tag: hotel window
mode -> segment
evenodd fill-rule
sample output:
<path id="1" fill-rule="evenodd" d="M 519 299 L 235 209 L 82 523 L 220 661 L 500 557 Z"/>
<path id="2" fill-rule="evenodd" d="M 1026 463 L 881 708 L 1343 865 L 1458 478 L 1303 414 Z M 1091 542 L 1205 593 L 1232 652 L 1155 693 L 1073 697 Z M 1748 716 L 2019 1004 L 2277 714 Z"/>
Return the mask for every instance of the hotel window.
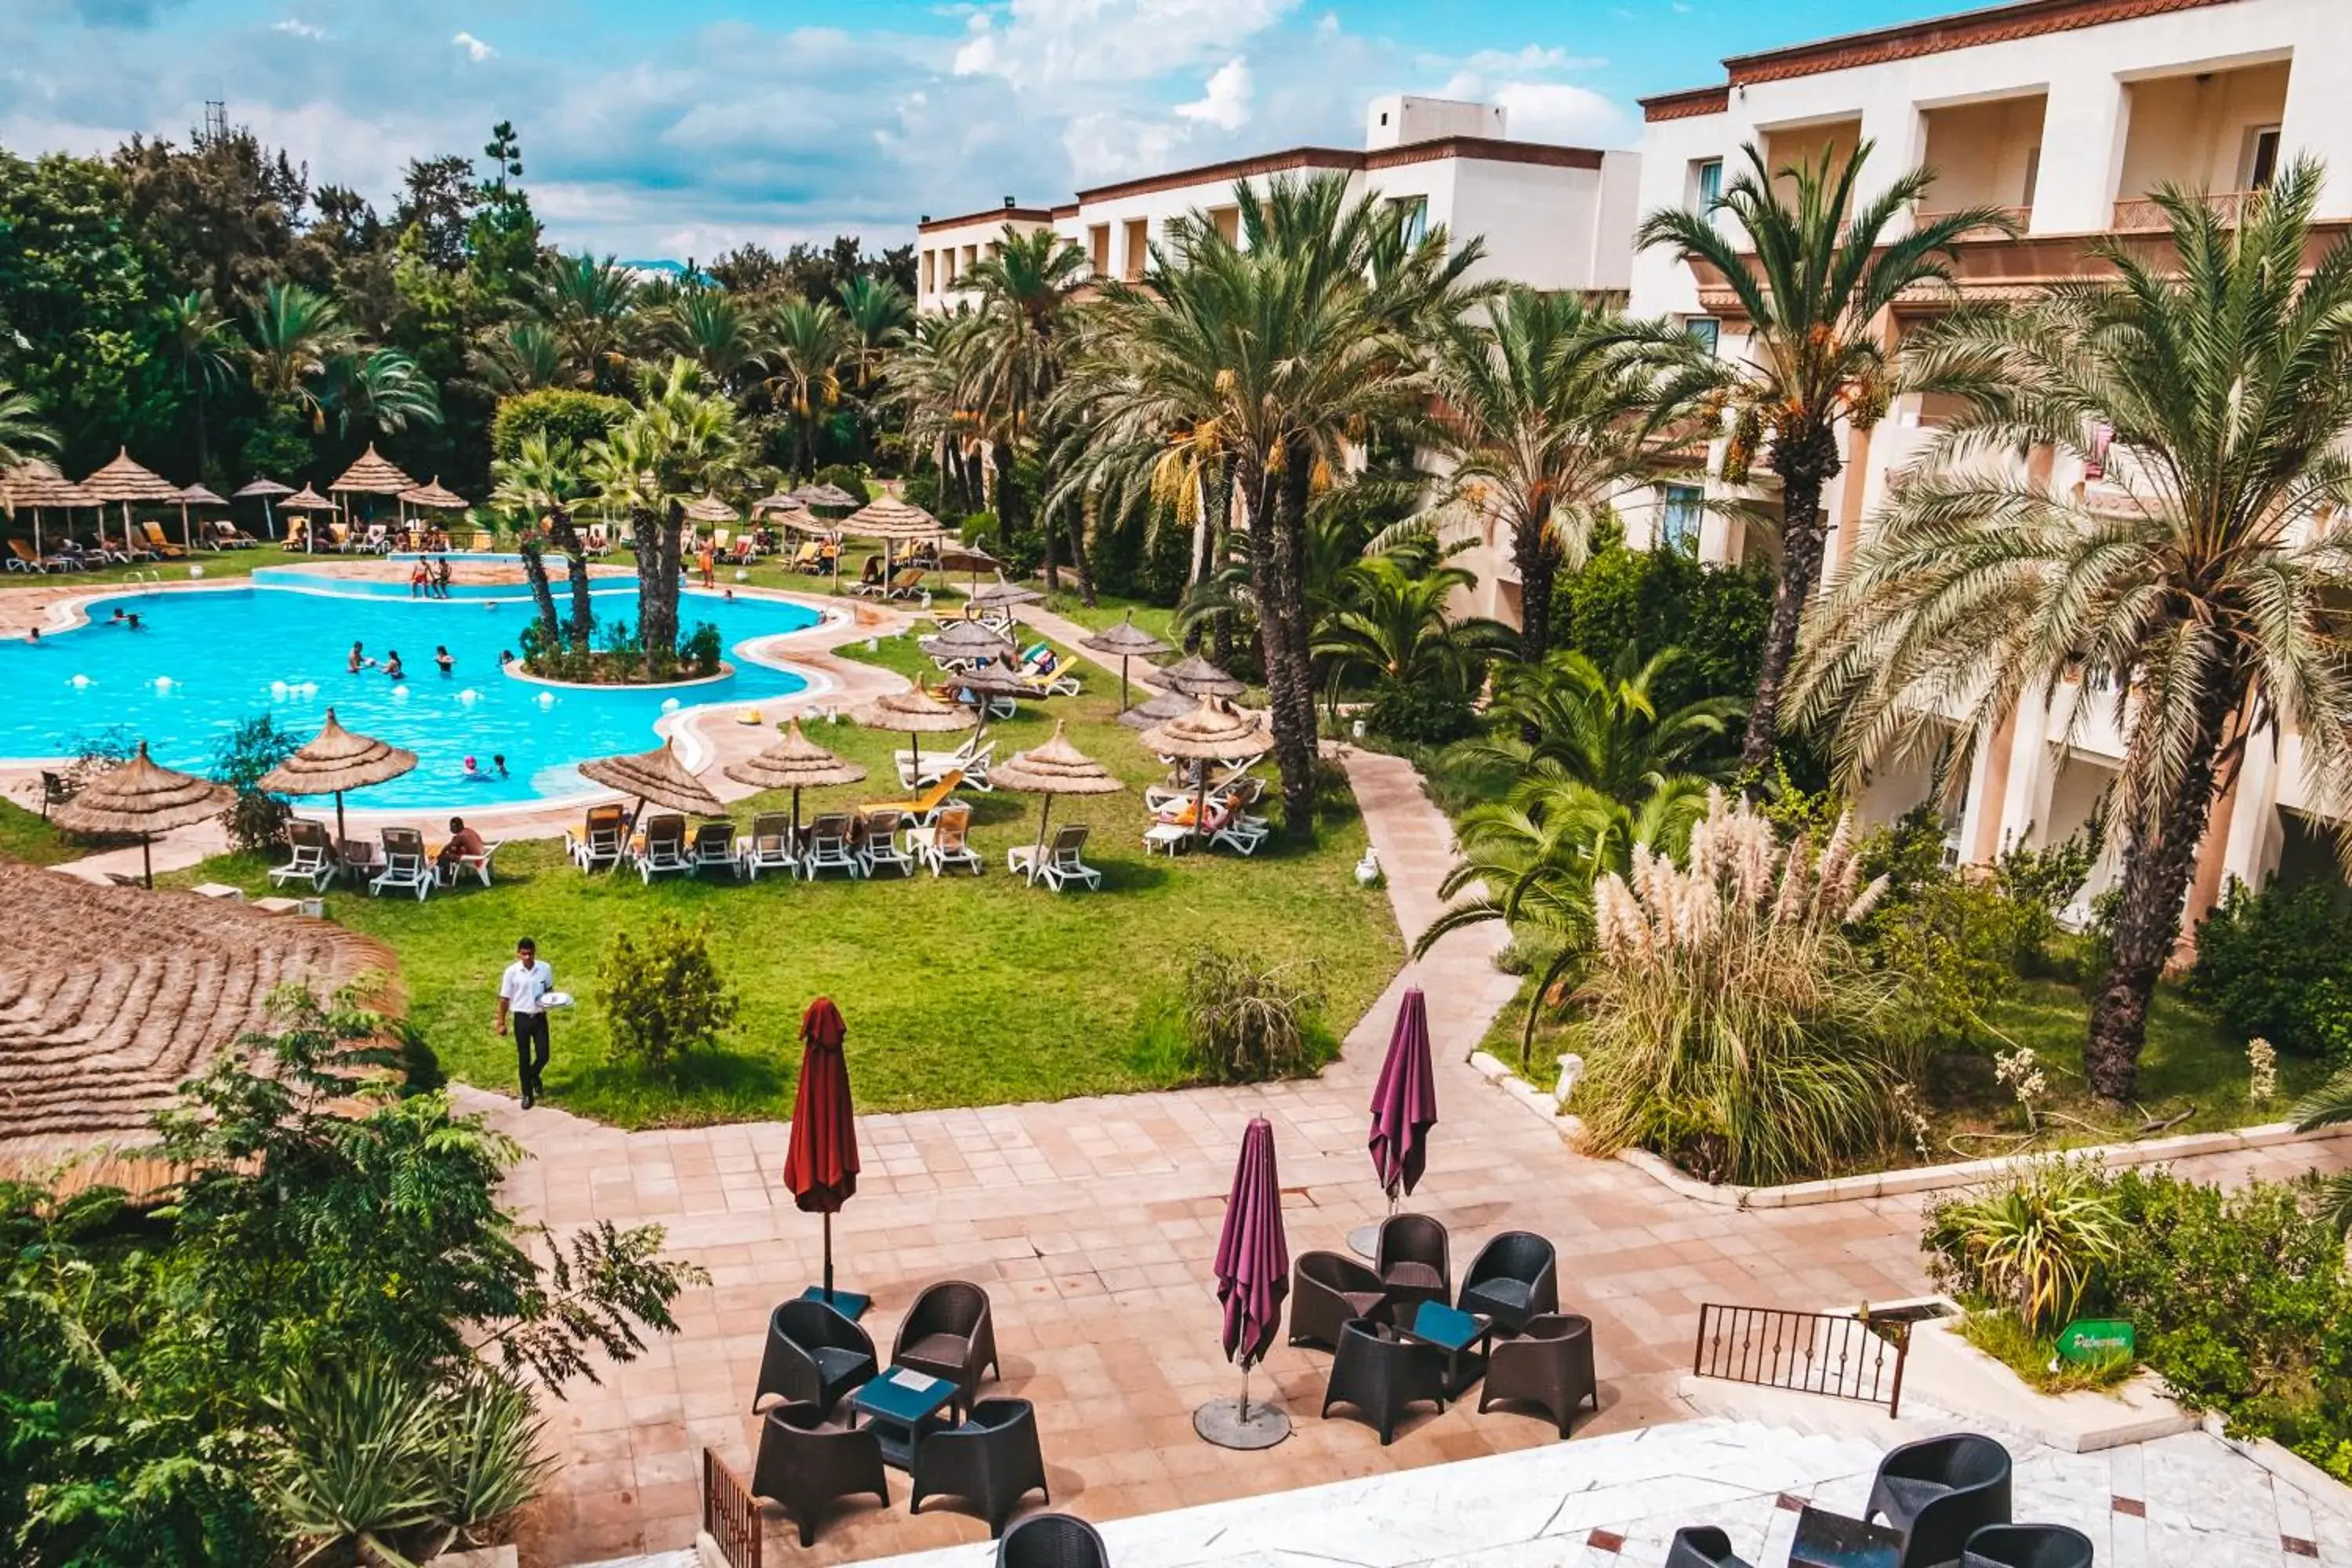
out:
<path id="1" fill-rule="evenodd" d="M 1148 219 L 1129 219 L 1124 225 L 1123 242 L 1124 246 L 1123 274 L 1128 281 L 1139 281 L 1143 278 L 1149 260 Z"/>
<path id="2" fill-rule="evenodd" d="M 922 254 L 922 272 L 921 291 L 927 295 L 937 292 L 937 250 L 926 248 Z"/>
<path id="3" fill-rule="evenodd" d="M 1704 493 L 1698 486 L 1671 484 L 1661 487 L 1661 502 L 1658 541 L 1660 546 L 1685 554 L 1696 554 L 1704 510 Z"/>
<path id="4" fill-rule="evenodd" d="M 1695 162 L 1691 166 L 1691 210 L 1704 215 L 1711 210 L 1721 195 L 1723 181 L 1723 162 L 1719 159 Z"/>
<path id="5" fill-rule="evenodd" d="M 1109 244 L 1109 225 L 1091 225 L 1088 229 L 1088 253 L 1092 271 L 1098 276 L 1108 276 L 1110 272 Z"/>
<path id="6" fill-rule="evenodd" d="M 977 245 L 970 245 L 962 247 L 962 264 L 959 273 L 967 272 L 976 265 L 979 259 L 979 248 Z"/>
<path id="7" fill-rule="evenodd" d="M 1239 207 L 1229 205 L 1211 209 L 1208 215 L 1215 232 L 1226 244 L 1237 247 L 1239 242 Z"/>
<path id="8" fill-rule="evenodd" d="M 2250 190 L 2268 189 L 2275 176 L 2281 142 L 2281 127 L 2273 126 L 2257 127 L 2249 135 L 2246 178 L 2242 188 Z"/>
<path id="9" fill-rule="evenodd" d="M 1418 245 L 1427 235 L 1427 199 L 1425 195 L 1391 199 L 1388 205 L 1396 216 L 1401 238 L 1407 247 Z"/>
<path id="10" fill-rule="evenodd" d="M 1719 353 L 1720 321 L 1712 316 L 1691 316 L 1685 318 L 1685 331 L 1692 339 L 1698 343 L 1708 356 L 1713 357 Z"/>

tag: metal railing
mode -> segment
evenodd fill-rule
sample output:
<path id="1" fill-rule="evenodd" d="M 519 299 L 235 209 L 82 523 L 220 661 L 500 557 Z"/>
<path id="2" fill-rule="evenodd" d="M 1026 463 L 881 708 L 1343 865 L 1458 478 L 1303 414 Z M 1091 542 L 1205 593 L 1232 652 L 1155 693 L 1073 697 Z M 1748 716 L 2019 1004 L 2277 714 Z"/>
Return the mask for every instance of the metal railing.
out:
<path id="1" fill-rule="evenodd" d="M 1911 1325 L 1906 1321 L 1708 1303 L 1702 1306 L 1693 1364 L 1693 1374 L 1886 1405 L 1890 1416 L 1897 1415 Z"/>
<path id="2" fill-rule="evenodd" d="M 735 1568 L 761 1568 L 762 1544 L 761 1512 L 746 1484 L 711 1450 L 706 1447 L 702 1452 L 702 1531 L 715 1542 L 726 1561 Z"/>
<path id="3" fill-rule="evenodd" d="M 2171 220 L 2159 203 L 2152 199 L 2118 200 L 2115 205 L 2112 218 L 2112 230 L 2126 233 L 2159 232 L 2168 229 Z M 2246 206 L 2259 192 L 2218 192 L 2194 198 L 2215 214 L 2222 225 L 2233 227 L 2242 222 Z"/>

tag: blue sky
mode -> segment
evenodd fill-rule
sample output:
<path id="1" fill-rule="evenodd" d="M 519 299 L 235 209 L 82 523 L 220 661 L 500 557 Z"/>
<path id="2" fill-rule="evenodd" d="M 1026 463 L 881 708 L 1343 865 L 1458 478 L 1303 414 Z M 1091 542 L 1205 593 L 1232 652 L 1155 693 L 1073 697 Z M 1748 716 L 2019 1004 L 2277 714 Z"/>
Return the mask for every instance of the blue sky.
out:
<path id="1" fill-rule="evenodd" d="M 1299 142 L 1359 143 L 1364 100 L 1385 90 L 1436 92 L 1504 101 L 1517 138 L 1630 146 L 1638 137 L 1637 95 L 1717 80 L 1722 56 L 1957 8 L 1933 0 L 0 0 L 0 143 L 17 153 L 103 150 L 134 131 L 182 137 L 209 98 L 310 163 L 313 174 L 386 200 L 409 157 L 478 150 L 496 119 L 518 123 L 534 197 L 557 243 L 636 257 L 707 257 L 747 238 L 773 246 L 848 231 L 899 242 L 917 216 L 990 205 L 1005 195 L 1047 204 L 1085 184 Z"/>

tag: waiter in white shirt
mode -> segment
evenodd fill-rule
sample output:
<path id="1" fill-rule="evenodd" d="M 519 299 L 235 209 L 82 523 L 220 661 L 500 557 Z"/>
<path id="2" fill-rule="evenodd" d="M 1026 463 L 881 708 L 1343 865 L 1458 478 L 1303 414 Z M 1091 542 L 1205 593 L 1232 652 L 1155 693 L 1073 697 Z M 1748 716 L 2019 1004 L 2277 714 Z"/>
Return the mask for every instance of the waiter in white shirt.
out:
<path id="1" fill-rule="evenodd" d="M 530 1110 L 541 1090 L 541 1076 L 550 1058 L 551 1044 L 544 999 L 554 987 L 551 965 L 538 960 L 534 941 L 527 936 L 517 943 L 515 961 L 505 969 L 499 989 L 497 1030 L 503 1037 L 508 1032 L 510 1018 L 516 1047 L 523 1108 Z"/>

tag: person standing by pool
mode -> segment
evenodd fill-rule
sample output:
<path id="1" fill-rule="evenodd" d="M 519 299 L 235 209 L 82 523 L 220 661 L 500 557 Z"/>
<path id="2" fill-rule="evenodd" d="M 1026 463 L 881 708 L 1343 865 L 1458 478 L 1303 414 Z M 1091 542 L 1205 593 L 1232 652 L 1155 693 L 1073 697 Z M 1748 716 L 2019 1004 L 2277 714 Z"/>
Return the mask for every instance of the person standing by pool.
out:
<path id="1" fill-rule="evenodd" d="M 701 584 L 706 589 L 715 587 L 715 550 L 712 541 L 706 537 L 700 544 L 697 558 Z"/>
<path id="2" fill-rule="evenodd" d="M 446 600 L 451 597 L 452 570 L 446 555 L 436 557 L 435 571 L 435 584 L 438 597 Z"/>
<path id="3" fill-rule="evenodd" d="M 502 1037 L 508 1035 L 511 1019 L 520 1081 L 522 1108 L 530 1110 L 541 1090 L 541 1076 L 551 1057 L 551 1042 L 543 999 L 554 988 L 551 965 L 538 960 L 534 940 L 527 936 L 517 942 L 515 961 L 507 967 L 499 984 L 496 1028 Z"/>
<path id="4" fill-rule="evenodd" d="M 364 655 L 362 642 L 355 640 L 352 647 L 347 661 L 347 668 L 350 673 L 357 674 L 373 666 L 375 661 Z"/>
<path id="5" fill-rule="evenodd" d="M 420 556 L 413 568 L 410 584 L 412 599 L 430 596 L 431 574 L 427 561 Z"/>

